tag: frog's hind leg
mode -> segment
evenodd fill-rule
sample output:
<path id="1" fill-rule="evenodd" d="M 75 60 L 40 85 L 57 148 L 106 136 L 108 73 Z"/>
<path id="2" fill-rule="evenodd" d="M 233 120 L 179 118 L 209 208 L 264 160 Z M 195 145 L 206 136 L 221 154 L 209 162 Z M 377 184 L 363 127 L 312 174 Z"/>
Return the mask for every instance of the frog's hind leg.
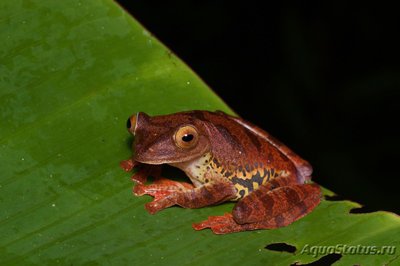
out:
<path id="1" fill-rule="evenodd" d="M 286 226 L 301 218 L 310 212 L 320 203 L 321 195 L 321 191 L 319 186 L 315 184 L 296 184 L 287 186 L 279 187 L 271 191 L 266 190 L 262 187 L 241 200 L 235 206 L 232 213 L 234 220 L 239 224 L 254 224 L 255 228 L 253 229 L 272 228 L 276 228 Z"/>
<path id="2" fill-rule="evenodd" d="M 214 233 L 221 234 L 250 230 L 263 229 L 271 229 L 286 226 L 301 218 L 311 211 L 320 203 L 321 193 L 319 186 L 315 184 L 292 184 L 287 186 L 279 187 L 273 190 L 266 186 L 261 187 L 244 198 L 235 205 L 232 214 L 227 214 L 220 216 L 209 217 L 208 220 L 193 225 L 193 229 L 200 230 L 206 228 L 211 228 Z"/>

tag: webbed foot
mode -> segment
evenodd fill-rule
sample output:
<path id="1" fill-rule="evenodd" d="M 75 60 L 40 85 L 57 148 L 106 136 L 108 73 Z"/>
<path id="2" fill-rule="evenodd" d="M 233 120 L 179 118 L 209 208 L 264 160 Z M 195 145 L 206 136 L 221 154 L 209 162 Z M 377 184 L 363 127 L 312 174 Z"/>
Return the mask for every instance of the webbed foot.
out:
<path id="1" fill-rule="evenodd" d="M 145 207 L 148 212 L 152 214 L 156 213 L 158 211 L 170 206 L 170 205 L 165 203 L 169 201 L 168 198 L 170 195 L 179 192 L 184 192 L 182 191 L 193 189 L 193 185 L 185 182 L 179 182 L 164 178 L 159 177 L 151 184 L 147 185 L 139 183 L 133 188 L 133 192 L 136 196 L 149 195 L 154 197 L 154 200 L 152 202 L 146 203 Z"/>
<path id="2" fill-rule="evenodd" d="M 235 222 L 231 213 L 226 213 L 222 216 L 210 216 L 207 220 L 197 223 L 193 223 L 192 225 L 193 229 L 198 230 L 202 230 L 208 228 L 209 228 L 216 234 L 224 234 L 243 231 L 248 230 L 246 225 L 242 225 L 238 224 Z"/>

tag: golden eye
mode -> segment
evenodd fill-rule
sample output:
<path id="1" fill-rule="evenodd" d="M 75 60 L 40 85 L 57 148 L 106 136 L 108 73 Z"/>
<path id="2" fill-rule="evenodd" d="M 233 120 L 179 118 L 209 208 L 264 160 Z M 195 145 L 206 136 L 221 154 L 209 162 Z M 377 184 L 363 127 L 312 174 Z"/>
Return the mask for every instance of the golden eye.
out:
<path id="1" fill-rule="evenodd" d="M 137 115 L 135 114 L 128 118 L 126 126 L 127 126 L 128 131 L 132 132 L 133 134 L 136 127 Z"/>
<path id="2" fill-rule="evenodd" d="M 176 145 L 181 148 L 185 148 L 186 149 L 194 147 L 197 144 L 198 140 L 198 133 L 196 129 L 192 126 L 187 125 L 182 127 L 178 129 L 174 136 L 174 140 Z"/>

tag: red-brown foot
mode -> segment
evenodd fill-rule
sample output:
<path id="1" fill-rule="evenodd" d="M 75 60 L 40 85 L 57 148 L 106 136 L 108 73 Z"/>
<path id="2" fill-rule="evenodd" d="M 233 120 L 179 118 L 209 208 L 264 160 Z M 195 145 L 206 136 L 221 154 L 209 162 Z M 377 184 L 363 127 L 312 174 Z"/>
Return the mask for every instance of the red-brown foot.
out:
<path id="1" fill-rule="evenodd" d="M 146 165 L 141 165 L 140 169 L 131 177 L 131 180 L 139 184 L 143 184 L 147 182 L 147 178 L 150 176 L 154 177 L 156 179 L 160 177 L 161 175 L 161 168 L 160 166 Z"/>
<path id="2" fill-rule="evenodd" d="M 138 165 L 139 165 L 139 163 L 135 161 L 131 158 L 120 162 L 120 166 L 124 171 L 128 172 L 132 170 L 132 169 Z"/>
<path id="3" fill-rule="evenodd" d="M 139 183 L 145 183 L 147 180 L 148 175 L 149 177 L 149 167 L 147 167 L 144 165 L 142 165 L 142 168 L 135 173 L 131 178 L 132 181 Z M 130 159 L 125 160 L 120 162 L 120 166 L 123 170 L 127 172 L 131 171 L 135 168 L 140 166 L 141 164 L 138 162 L 137 162 L 130 158 Z"/>
<path id="4" fill-rule="evenodd" d="M 138 184 L 134 187 L 133 192 L 136 196 L 149 195 L 154 197 L 153 201 L 145 205 L 146 210 L 150 213 L 153 214 L 160 210 L 164 209 L 166 207 L 165 202 L 168 201 L 168 196 L 174 193 L 183 191 L 193 189 L 193 185 L 185 182 L 179 182 L 164 178 L 160 177 L 150 185 Z M 163 204 L 158 205 L 160 201 L 163 201 Z"/>
<path id="5" fill-rule="evenodd" d="M 222 216 L 212 216 L 208 217 L 208 219 L 199 223 L 195 223 L 191 226 L 196 230 L 200 230 L 204 229 L 209 228 L 216 234 L 224 234 L 243 231 L 248 230 L 252 230 L 248 228 L 248 224 L 241 225 L 236 223 L 233 218 L 231 213 L 226 213 Z"/>

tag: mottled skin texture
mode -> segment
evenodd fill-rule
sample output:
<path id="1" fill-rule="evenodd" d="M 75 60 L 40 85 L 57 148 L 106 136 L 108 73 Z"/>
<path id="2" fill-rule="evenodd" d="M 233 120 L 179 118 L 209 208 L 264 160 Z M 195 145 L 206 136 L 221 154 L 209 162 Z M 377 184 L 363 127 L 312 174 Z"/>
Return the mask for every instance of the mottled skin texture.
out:
<path id="1" fill-rule="evenodd" d="M 221 234 L 248 230 L 277 228 L 288 225 L 310 212 L 319 204 L 321 192 L 319 186 L 308 182 L 311 178 L 312 170 L 311 166 L 287 147 L 259 128 L 239 118 L 230 116 L 222 112 L 190 111 L 161 116 L 150 117 L 144 113 L 138 113 L 128 120 L 128 129 L 135 137 L 133 145 L 134 155 L 131 159 L 121 162 L 121 167 L 128 172 L 137 166 L 141 169 L 131 178 L 138 183 L 134 188 L 135 195 L 154 195 L 154 200 L 146 205 L 146 209 L 152 214 L 165 208 L 176 205 L 186 208 L 198 208 L 227 201 L 237 201 L 232 213 L 221 216 L 210 217 L 205 221 L 192 225 L 195 230 L 211 228 L 214 233 Z M 192 184 L 169 180 L 161 177 L 160 165 L 169 164 L 182 170 L 188 175 Z M 148 185 L 144 184 L 148 175 L 157 176 L 153 183 Z"/>

